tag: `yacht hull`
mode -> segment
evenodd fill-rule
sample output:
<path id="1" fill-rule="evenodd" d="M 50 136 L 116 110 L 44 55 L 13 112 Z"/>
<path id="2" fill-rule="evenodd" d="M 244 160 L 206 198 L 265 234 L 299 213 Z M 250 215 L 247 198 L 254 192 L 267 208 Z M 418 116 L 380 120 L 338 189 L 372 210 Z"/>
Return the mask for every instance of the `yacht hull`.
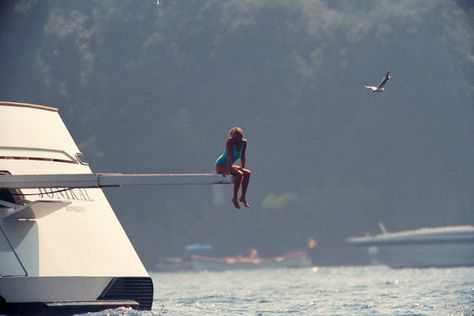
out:
<path id="1" fill-rule="evenodd" d="M 0 185 L 0 314 L 51 314 L 57 311 L 61 314 L 88 312 L 123 306 L 141 310 L 151 310 L 153 297 L 153 285 L 151 279 L 103 192 L 101 188 L 87 188 L 70 186 L 13 188 Z M 92 174 L 90 167 L 79 159 L 80 152 L 55 108 L 28 104 L 0 102 L 0 175 L 59 175 Z"/>
<path id="2" fill-rule="evenodd" d="M 447 226 L 449 227 L 426 228 L 415 230 L 388 233 L 388 232 L 379 235 L 349 238 L 348 241 L 352 245 L 366 248 L 373 264 L 384 264 L 394 268 L 416 268 L 449 267 L 474 266 L 474 226 Z"/>
<path id="3" fill-rule="evenodd" d="M 2 302 L 0 302 L 2 313 L 11 314 L 42 314 L 46 315 L 57 314 L 63 315 L 90 312 L 119 307 L 128 307 L 140 310 L 151 310 L 153 298 L 153 286 L 151 278 L 147 277 L 59 277 L 13 277 L 0 280 L 0 292 L 4 294 Z"/>

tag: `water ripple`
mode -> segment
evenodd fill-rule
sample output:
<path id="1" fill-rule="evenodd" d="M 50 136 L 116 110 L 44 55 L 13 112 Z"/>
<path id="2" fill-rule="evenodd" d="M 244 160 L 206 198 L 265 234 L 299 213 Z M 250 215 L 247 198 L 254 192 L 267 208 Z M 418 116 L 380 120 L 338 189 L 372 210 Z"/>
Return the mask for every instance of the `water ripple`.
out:
<path id="1" fill-rule="evenodd" d="M 369 267 L 322 267 L 315 269 L 284 269 L 253 271 L 163 273 L 151 273 L 156 291 L 152 312 L 141 312 L 128 309 L 118 309 L 92 314 L 97 315 L 247 315 L 408 315 L 474 315 L 474 268 L 440 269 L 408 269 L 394 270 L 384 267 L 373 266 Z"/>

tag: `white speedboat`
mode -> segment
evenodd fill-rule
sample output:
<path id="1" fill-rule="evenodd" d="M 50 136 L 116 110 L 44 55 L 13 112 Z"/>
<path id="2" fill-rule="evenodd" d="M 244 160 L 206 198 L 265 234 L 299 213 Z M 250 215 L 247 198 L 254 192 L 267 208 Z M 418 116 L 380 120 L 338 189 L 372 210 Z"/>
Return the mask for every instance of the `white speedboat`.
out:
<path id="1" fill-rule="evenodd" d="M 394 268 L 414 267 L 412 268 L 445 267 L 474 266 L 474 226 L 468 225 L 462 226 L 451 226 L 428 228 L 395 232 L 388 232 L 382 225 L 382 233 L 378 235 L 372 236 L 352 237 L 347 239 L 347 242 L 352 245 L 367 248 L 370 258 L 374 264 L 384 264 Z"/>
<path id="2" fill-rule="evenodd" d="M 0 314 L 50 314 L 56 312 L 63 314 L 94 311 L 122 306 L 128 306 L 140 310 L 151 310 L 153 298 L 153 286 L 152 281 L 105 196 L 101 188 L 105 186 L 144 184 L 202 184 L 231 183 L 233 179 L 211 174 L 147 175 L 94 174 L 86 163 L 80 160 L 80 152 L 55 108 L 23 103 L 0 102 Z"/>

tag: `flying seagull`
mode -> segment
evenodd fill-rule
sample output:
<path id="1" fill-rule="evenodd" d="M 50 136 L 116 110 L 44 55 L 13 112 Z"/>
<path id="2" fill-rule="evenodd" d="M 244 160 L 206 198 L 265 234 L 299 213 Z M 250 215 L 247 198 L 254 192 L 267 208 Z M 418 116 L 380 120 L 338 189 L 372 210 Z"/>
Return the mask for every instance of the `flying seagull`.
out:
<path id="1" fill-rule="evenodd" d="M 390 73 L 391 72 L 387 72 L 385 76 L 378 86 L 363 86 L 368 89 L 372 92 L 383 92 L 384 90 L 383 86 L 385 85 L 387 81 L 391 78 Z"/>

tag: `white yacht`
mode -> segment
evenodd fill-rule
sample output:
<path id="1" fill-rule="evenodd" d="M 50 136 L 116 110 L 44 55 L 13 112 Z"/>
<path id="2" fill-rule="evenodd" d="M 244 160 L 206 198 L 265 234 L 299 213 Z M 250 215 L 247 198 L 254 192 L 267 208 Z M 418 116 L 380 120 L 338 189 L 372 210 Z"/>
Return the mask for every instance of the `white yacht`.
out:
<path id="1" fill-rule="evenodd" d="M 382 223 L 381 226 L 382 233 L 374 236 L 351 237 L 346 240 L 351 245 L 367 248 L 372 263 L 377 264 L 384 264 L 394 268 L 401 268 L 410 267 L 414 268 L 447 267 L 474 266 L 474 226 L 469 225 L 457 226 L 451 226 L 428 228 L 395 232 L 387 232 Z"/>
<path id="2" fill-rule="evenodd" d="M 50 314 L 56 312 L 62 314 L 95 311 L 122 306 L 127 306 L 140 310 L 150 310 L 153 302 L 153 283 L 100 187 L 109 186 L 151 184 L 210 184 L 231 183 L 233 179 L 212 174 L 138 175 L 108 174 L 93 173 L 87 164 L 80 160 L 80 151 L 60 117 L 57 109 L 48 106 L 0 101 L 0 314 Z"/>

